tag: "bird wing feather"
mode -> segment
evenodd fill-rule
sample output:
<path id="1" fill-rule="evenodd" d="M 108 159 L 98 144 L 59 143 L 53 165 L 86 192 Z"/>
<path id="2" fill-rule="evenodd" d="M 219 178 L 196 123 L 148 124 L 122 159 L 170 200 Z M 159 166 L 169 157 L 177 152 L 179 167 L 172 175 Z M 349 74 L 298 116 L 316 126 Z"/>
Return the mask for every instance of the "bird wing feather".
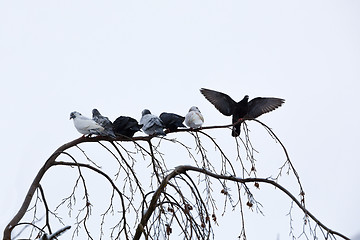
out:
<path id="1" fill-rule="evenodd" d="M 185 120 L 185 117 L 183 117 L 179 115 L 172 113 L 165 113 L 165 112 L 160 115 L 160 118 L 165 126 L 168 125 L 174 125 L 183 126 L 182 122 Z"/>
<path id="2" fill-rule="evenodd" d="M 196 112 L 192 111 L 193 112 L 188 113 L 187 118 L 188 116 L 188 123 L 192 123 L 196 125 L 201 125 L 204 121 L 204 119 L 201 113 Z"/>
<path id="3" fill-rule="evenodd" d="M 195 121 L 194 122 L 198 124 L 199 123 L 201 123 L 201 125 L 204 121 L 204 119 L 201 113 L 197 112 L 194 114 L 196 114 Z"/>
<path id="4" fill-rule="evenodd" d="M 245 118 L 256 118 L 265 113 L 267 113 L 274 110 L 282 105 L 285 101 L 284 99 L 276 98 L 268 98 L 258 97 L 253 99 L 248 103 L 249 108 L 248 112 Z"/>
<path id="5" fill-rule="evenodd" d="M 148 115 L 143 116 L 140 121 L 140 124 L 143 124 L 143 130 L 148 129 L 154 126 L 163 127 L 163 124 L 161 120 L 157 117 L 151 114 L 146 114 Z"/>
<path id="6" fill-rule="evenodd" d="M 90 120 L 85 122 L 83 123 L 85 123 L 84 126 L 84 128 L 86 123 L 86 129 L 91 130 L 104 130 L 104 128 L 94 121 Z"/>
<path id="7" fill-rule="evenodd" d="M 203 88 L 201 88 L 200 91 L 208 101 L 212 103 L 221 113 L 227 116 L 231 116 L 233 114 L 233 110 L 236 104 L 236 103 L 231 97 L 226 94 L 212 90 Z"/>
<path id="8" fill-rule="evenodd" d="M 75 120 L 75 124 L 76 128 L 80 129 L 81 130 L 88 130 L 97 129 L 101 130 L 105 129 L 91 119 L 84 117 Z"/>

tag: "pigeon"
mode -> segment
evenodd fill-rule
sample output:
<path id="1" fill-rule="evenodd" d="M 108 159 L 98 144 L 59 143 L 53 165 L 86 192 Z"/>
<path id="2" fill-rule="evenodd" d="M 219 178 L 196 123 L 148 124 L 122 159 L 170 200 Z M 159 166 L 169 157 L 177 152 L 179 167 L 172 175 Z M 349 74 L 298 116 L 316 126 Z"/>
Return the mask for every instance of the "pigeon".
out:
<path id="1" fill-rule="evenodd" d="M 106 117 L 102 116 L 98 110 L 97 109 L 93 109 L 92 112 L 93 116 L 93 120 L 97 123 L 104 128 L 104 132 L 103 130 L 102 135 L 109 136 L 113 138 L 117 138 L 116 137 L 113 130 L 113 123 Z"/>
<path id="2" fill-rule="evenodd" d="M 163 130 L 164 126 L 163 123 L 160 118 L 152 114 L 151 113 L 148 109 L 144 109 L 142 112 L 142 116 L 139 123 L 143 125 L 142 129 L 146 134 L 151 135 L 161 135 L 165 136 L 166 135 L 164 131 Z"/>
<path id="3" fill-rule="evenodd" d="M 263 114 L 274 110 L 282 105 L 285 101 L 284 99 L 269 97 L 258 97 L 248 101 L 250 96 L 246 95 L 240 102 L 235 102 L 232 98 L 227 95 L 223 93 L 208 89 L 202 88 L 201 87 L 200 91 L 205 97 L 209 101 L 223 114 L 227 116 L 232 116 L 232 122 L 233 124 L 237 122 L 243 118 L 256 118 Z M 237 137 L 240 133 L 240 123 L 233 126 L 232 136 Z"/>
<path id="4" fill-rule="evenodd" d="M 185 117 L 185 124 L 189 127 L 194 129 L 198 128 L 202 128 L 201 127 L 204 122 L 204 119 L 199 109 L 195 106 L 192 106 L 189 111 Z"/>
<path id="5" fill-rule="evenodd" d="M 41 240 L 54 240 L 66 231 L 71 228 L 71 226 L 68 226 L 64 227 L 54 233 L 50 235 L 46 234 L 46 233 L 43 235 L 42 236 L 40 239 Z"/>
<path id="6" fill-rule="evenodd" d="M 70 119 L 73 119 L 74 125 L 78 132 L 79 132 L 84 135 L 89 134 L 89 135 L 93 134 L 98 135 L 102 135 L 102 133 L 104 130 L 105 129 L 93 120 L 82 115 L 81 113 L 75 111 L 70 113 Z"/>
<path id="7" fill-rule="evenodd" d="M 183 123 L 183 122 L 185 119 L 186 118 L 179 115 L 172 113 L 168 113 L 164 112 L 160 114 L 160 118 L 162 121 L 165 127 L 171 131 L 173 131 L 177 130 L 178 127 L 185 127 L 185 125 Z"/>
<path id="8" fill-rule="evenodd" d="M 134 133 L 141 130 L 142 125 L 139 125 L 136 119 L 129 117 L 123 116 L 119 116 L 113 123 L 113 128 L 115 135 L 121 135 L 129 137 L 133 137 Z"/>

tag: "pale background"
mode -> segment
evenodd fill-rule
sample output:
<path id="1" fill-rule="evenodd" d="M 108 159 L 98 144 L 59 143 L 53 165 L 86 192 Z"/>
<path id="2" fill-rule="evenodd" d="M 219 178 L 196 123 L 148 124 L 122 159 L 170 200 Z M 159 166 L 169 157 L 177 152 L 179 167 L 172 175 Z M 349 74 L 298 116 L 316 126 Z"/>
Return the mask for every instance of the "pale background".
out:
<path id="1" fill-rule="evenodd" d="M 57 147 L 80 136 L 69 119 L 70 112 L 76 110 L 90 116 L 91 109 L 96 107 L 113 120 L 124 113 L 139 119 L 142 109 L 149 108 L 155 115 L 167 110 L 185 115 L 191 105 L 197 105 L 205 116 L 205 125 L 226 124 L 231 120 L 223 116 L 199 93 L 198 88 L 205 87 L 225 92 L 238 101 L 247 93 L 252 98 L 258 96 L 272 96 L 286 98 L 284 107 L 260 119 L 273 128 L 288 149 L 293 162 L 299 173 L 305 189 L 308 209 L 328 226 L 352 238 L 360 232 L 359 217 L 360 213 L 359 162 L 359 120 L 358 99 L 360 72 L 360 2 L 351 0 L 273 1 L 253 1 L 23 1 L 0 1 L 0 64 L 2 125 L 0 185 L 0 227 L 1 231 L 19 208 L 32 180 L 43 163 Z M 248 239 L 288 239 L 287 205 L 277 216 L 265 215 L 266 225 L 248 222 Z M 273 190 L 268 200 L 281 194 Z M 264 209 L 274 208 L 274 204 L 267 203 Z M 220 229 L 228 224 L 219 219 Z M 226 239 L 237 239 L 232 234 Z"/>

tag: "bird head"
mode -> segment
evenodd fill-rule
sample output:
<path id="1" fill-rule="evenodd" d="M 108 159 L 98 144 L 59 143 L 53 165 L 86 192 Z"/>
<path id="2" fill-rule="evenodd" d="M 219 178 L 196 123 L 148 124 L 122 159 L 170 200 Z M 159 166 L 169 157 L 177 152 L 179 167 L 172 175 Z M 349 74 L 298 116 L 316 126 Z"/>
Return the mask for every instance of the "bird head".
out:
<path id="1" fill-rule="evenodd" d="M 78 112 L 74 111 L 75 112 L 71 112 L 70 116 L 70 120 L 75 118 L 79 116 L 80 116 L 82 115 Z"/>
<path id="2" fill-rule="evenodd" d="M 100 114 L 100 112 L 96 109 L 95 108 L 92 110 L 93 118 L 95 116 L 99 116 Z"/>
<path id="3" fill-rule="evenodd" d="M 246 94 L 243 99 L 244 101 L 248 102 L 249 98 L 248 94 L 247 96 Z"/>
<path id="4" fill-rule="evenodd" d="M 142 116 L 149 114 L 151 114 L 151 113 L 148 109 L 144 109 L 142 112 Z"/>
<path id="5" fill-rule="evenodd" d="M 189 112 L 192 111 L 200 112 L 201 111 L 197 108 L 199 107 L 193 106 L 189 109 Z"/>

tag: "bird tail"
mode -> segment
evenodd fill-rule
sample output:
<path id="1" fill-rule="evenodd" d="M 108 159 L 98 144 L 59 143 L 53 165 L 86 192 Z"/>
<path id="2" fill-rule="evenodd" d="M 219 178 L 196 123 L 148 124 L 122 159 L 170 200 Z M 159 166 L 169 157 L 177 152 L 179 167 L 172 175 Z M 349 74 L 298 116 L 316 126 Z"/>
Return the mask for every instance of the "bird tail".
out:
<path id="1" fill-rule="evenodd" d="M 167 134 L 162 130 L 164 129 L 160 129 L 155 131 L 156 133 L 154 134 L 159 135 L 165 136 Z"/>
<path id="2" fill-rule="evenodd" d="M 71 226 L 68 226 L 64 227 L 59 230 L 48 237 L 49 240 L 53 240 L 58 238 L 56 237 L 58 237 L 66 231 L 71 228 Z"/>
<path id="3" fill-rule="evenodd" d="M 232 130 L 232 136 L 235 137 L 239 136 L 240 134 L 240 124 L 238 124 L 234 126 Z"/>
<path id="4" fill-rule="evenodd" d="M 107 135 L 110 136 L 112 138 L 116 138 L 116 135 L 112 132 Z"/>
<path id="5" fill-rule="evenodd" d="M 106 130 L 107 136 L 110 136 L 112 138 L 116 138 L 116 136 L 113 130 L 111 129 L 110 128 L 107 132 Z"/>

